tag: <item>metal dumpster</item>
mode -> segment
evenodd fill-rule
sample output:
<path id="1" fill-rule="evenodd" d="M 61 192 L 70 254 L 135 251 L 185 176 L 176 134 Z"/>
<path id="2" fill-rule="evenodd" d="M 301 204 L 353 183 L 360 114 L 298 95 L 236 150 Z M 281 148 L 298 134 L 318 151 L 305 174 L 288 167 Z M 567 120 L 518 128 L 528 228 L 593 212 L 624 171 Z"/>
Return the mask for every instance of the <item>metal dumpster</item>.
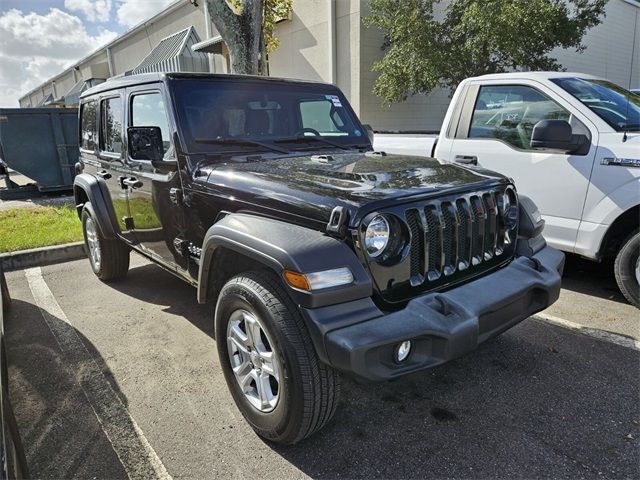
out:
<path id="1" fill-rule="evenodd" d="M 0 159 L 10 168 L 35 181 L 40 192 L 51 192 L 71 189 L 75 173 L 74 167 L 79 158 L 78 135 L 78 109 L 52 108 L 0 108 Z"/>

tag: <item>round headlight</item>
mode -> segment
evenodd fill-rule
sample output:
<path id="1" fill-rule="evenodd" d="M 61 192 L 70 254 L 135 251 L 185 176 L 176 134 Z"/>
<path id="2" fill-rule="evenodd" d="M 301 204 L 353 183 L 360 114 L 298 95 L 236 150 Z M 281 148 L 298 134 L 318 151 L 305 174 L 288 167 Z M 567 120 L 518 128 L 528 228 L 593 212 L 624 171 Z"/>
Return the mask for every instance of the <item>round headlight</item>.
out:
<path id="1" fill-rule="evenodd" d="M 374 258 L 380 255 L 385 249 L 389 241 L 390 229 L 388 222 L 383 215 L 376 215 L 369 223 L 365 233 L 364 243 L 368 254 Z"/>

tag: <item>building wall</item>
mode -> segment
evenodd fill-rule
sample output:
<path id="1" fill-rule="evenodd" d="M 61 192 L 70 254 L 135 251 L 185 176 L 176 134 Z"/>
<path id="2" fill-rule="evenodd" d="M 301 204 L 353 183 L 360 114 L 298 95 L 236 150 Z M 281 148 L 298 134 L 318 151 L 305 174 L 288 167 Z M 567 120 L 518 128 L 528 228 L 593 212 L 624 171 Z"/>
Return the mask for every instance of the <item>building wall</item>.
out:
<path id="1" fill-rule="evenodd" d="M 360 0 L 294 0 L 294 9 L 290 20 L 277 23 L 276 35 L 280 42 L 279 48 L 269 55 L 269 74 L 273 76 L 329 82 L 335 82 L 343 91 L 357 111 L 359 102 L 359 51 L 358 47 L 360 28 Z M 332 79 L 332 58 L 330 37 L 331 33 L 329 22 L 330 2 L 334 2 L 335 28 L 335 71 Z"/>
<path id="2" fill-rule="evenodd" d="M 438 130 L 449 103 L 449 92 L 443 90 L 433 91 L 429 96 L 417 95 L 401 103 L 386 106 L 381 99 L 371 93 L 377 76 L 372 70 L 373 63 L 382 57 L 382 35 L 378 30 L 363 26 L 363 18 L 369 14 L 369 0 L 294 0 L 294 9 L 291 20 L 285 20 L 277 25 L 276 34 L 280 40 L 280 47 L 270 55 L 270 75 L 275 76 L 335 82 L 344 92 L 364 122 L 372 124 L 375 130 Z M 588 32 L 584 40 L 587 50 L 582 54 L 560 50 L 554 53 L 567 69 L 603 76 L 626 87 L 640 87 L 640 2 L 632 0 L 610 0 L 603 23 Z M 118 75 L 135 68 L 160 40 L 192 25 L 203 40 L 207 38 L 205 20 L 205 1 L 198 2 L 198 8 L 185 0 L 179 5 L 137 27 L 109 47 L 112 75 Z M 71 68 L 19 99 L 21 106 L 34 105 L 51 91 L 51 81 L 56 80 L 56 97 L 62 97 L 75 84 Z M 102 49 L 78 64 L 76 79 L 107 78 L 110 74 L 106 49 Z M 332 76 L 329 21 L 330 1 L 334 4 L 335 22 L 335 69 Z M 219 54 L 213 61 L 216 71 L 226 71 L 225 62 Z M 212 24 L 211 36 L 219 35 Z M 638 46 L 633 53 L 634 34 Z"/>
<path id="3" fill-rule="evenodd" d="M 571 50 L 556 50 L 552 53 L 568 71 L 583 72 L 603 77 L 626 88 L 640 88 L 640 2 L 630 2 L 623 0 L 610 0 L 606 8 L 606 16 L 601 24 L 588 31 L 584 38 L 583 43 L 587 48 L 583 54 L 577 54 Z M 634 41 L 635 34 L 635 50 L 633 47 Z"/>
<path id="4" fill-rule="evenodd" d="M 596 75 L 604 77 L 627 88 L 640 86 L 640 2 L 621 0 L 610 0 L 606 8 L 606 15 L 601 24 L 588 31 L 583 40 L 586 50 L 581 54 L 571 50 L 558 49 L 552 53 L 567 70 Z M 381 47 L 383 39 L 379 30 L 361 25 L 361 105 L 360 114 L 363 122 L 371 124 L 375 130 L 411 130 L 438 131 L 449 104 L 449 91 L 440 89 L 433 92 L 427 96 L 421 95 L 410 97 L 407 101 L 389 106 L 383 104 L 382 100 L 371 93 L 378 74 L 372 71 L 373 63 L 383 57 Z M 367 0 L 363 0 L 363 18 L 369 13 Z M 634 49 L 634 31 L 636 48 Z"/>

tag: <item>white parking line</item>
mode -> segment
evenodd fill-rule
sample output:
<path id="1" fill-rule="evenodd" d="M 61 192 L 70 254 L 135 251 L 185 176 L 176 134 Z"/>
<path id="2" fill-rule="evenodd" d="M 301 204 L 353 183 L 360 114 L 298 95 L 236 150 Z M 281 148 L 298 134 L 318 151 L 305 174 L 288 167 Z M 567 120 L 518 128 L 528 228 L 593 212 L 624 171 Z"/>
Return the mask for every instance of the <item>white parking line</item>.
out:
<path id="1" fill-rule="evenodd" d="M 542 312 L 540 312 L 532 317 L 574 330 L 589 336 L 625 347 L 640 351 L 640 341 L 624 335 L 597 329 L 592 328 L 573 322 Z"/>
<path id="2" fill-rule="evenodd" d="M 65 356 L 67 368 L 76 379 L 93 410 L 105 434 L 111 443 L 128 476 L 131 480 L 153 478 L 168 480 L 172 478 L 140 428 L 116 393 L 63 311 L 45 282 L 40 267 L 25 269 L 25 275 L 35 301 L 45 321 Z"/>

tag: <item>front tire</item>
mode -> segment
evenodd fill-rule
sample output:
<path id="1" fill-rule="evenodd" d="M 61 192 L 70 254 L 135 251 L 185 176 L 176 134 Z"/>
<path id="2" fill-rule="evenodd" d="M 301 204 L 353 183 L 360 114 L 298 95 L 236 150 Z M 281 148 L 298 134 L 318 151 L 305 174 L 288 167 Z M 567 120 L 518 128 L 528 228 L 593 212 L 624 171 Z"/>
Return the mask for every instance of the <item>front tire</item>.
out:
<path id="1" fill-rule="evenodd" d="M 103 236 L 99 225 L 94 215 L 90 202 L 84 206 L 82 213 L 82 220 L 84 239 L 88 257 L 93 271 L 100 280 L 107 281 L 116 280 L 125 276 L 129 268 L 130 256 L 130 250 L 120 239 L 107 239 Z"/>
<path id="2" fill-rule="evenodd" d="M 225 379 L 237 406 L 247 421 L 260 437 L 281 444 L 294 444 L 320 429 L 332 418 L 338 404 L 340 385 L 338 372 L 319 360 L 300 313 L 285 291 L 281 282 L 275 274 L 261 271 L 241 274 L 233 278 L 222 288 L 216 308 L 216 337 L 218 353 Z"/>
<path id="3" fill-rule="evenodd" d="M 615 258 L 614 268 L 615 278 L 621 292 L 630 303 L 640 309 L 640 231 L 635 231 L 625 239 Z"/>

